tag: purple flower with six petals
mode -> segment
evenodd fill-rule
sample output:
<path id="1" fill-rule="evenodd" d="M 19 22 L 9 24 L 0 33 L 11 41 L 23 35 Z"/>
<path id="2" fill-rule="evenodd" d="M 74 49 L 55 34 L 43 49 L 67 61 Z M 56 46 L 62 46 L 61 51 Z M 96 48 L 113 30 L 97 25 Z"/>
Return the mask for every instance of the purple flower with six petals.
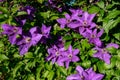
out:
<path id="1" fill-rule="evenodd" d="M 19 47 L 20 55 L 22 55 L 26 53 L 27 51 L 28 53 L 28 51 L 31 46 L 35 46 L 40 40 L 42 36 L 42 35 L 38 33 L 38 27 L 35 27 L 31 28 L 27 34 L 22 33 L 24 34 L 22 34 L 22 39 L 20 41 L 19 40 L 17 44 Z"/>
<path id="2" fill-rule="evenodd" d="M 111 56 L 109 53 L 109 51 L 107 51 L 107 48 L 113 47 L 117 49 L 119 48 L 119 45 L 112 43 L 110 43 L 105 47 L 100 48 L 102 47 L 96 47 L 93 49 L 98 51 L 94 54 L 93 53 L 93 57 L 98 58 L 104 61 L 106 62 L 104 63 L 110 64 L 110 60 Z"/>
<path id="3" fill-rule="evenodd" d="M 92 68 L 91 68 L 84 70 L 81 66 L 77 66 L 76 68 L 77 74 L 73 74 L 69 76 L 68 76 L 66 80 L 103 80 L 101 79 L 105 76 L 103 74 L 95 73 Z"/>
<path id="4" fill-rule="evenodd" d="M 3 34 L 6 34 L 9 38 L 10 43 L 12 44 L 16 44 L 17 40 L 17 36 L 20 34 L 22 34 L 22 28 L 21 27 L 11 26 L 7 24 L 2 24 L 2 29 L 4 30 Z"/>
<path id="5" fill-rule="evenodd" d="M 71 61 L 72 62 L 76 62 L 80 60 L 78 56 L 77 58 L 77 54 L 79 54 L 79 49 L 74 49 L 73 51 L 71 44 L 68 49 L 69 50 L 66 50 L 63 54 L 62 52 L 63 57 L 62 60 L 65 64 L 66 68 L 68 68 Z"/>

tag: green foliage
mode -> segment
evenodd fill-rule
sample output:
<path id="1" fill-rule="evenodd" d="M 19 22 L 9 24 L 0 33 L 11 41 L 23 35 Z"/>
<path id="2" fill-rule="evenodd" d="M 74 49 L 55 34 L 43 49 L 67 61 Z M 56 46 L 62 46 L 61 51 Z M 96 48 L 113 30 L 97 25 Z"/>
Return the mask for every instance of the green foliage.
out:
<path id="1" fill-rule="evenodd" d="M 12 46 L 5 35 L 1 35 L 2 30 L 1 25 L 0 28 L 0 80 L 65 80 L 68 75 L 76 73 L 75 68 L 78 64 L 86 69 L 92 67 L 94 68 L 94 71 L 104 74 L 105 74 L 105 76 L 103 80 L 119 80 L 120 78 L 120 49 L 110 48 L 107 49 L 112 57 L 111 60 L 111 64 L 109 65 L 98 59 L 92 57 L 93 55 L 96 51 L 92 49 L 94 46 L 88 42 L 88 40 L 84 38 L 78 33 L 67 28 L 63 30 L 60 27 L 56 22 L 56 19 L 61 18 L 65 13 L 70 11 L 59 12 L 46 6 L 45 5 L 47 1 L 48 0 L 17 0 L 19 1 L 13 0 L 6 0 L 5 2 L 1 2 L 0 5 L 0 12 L 2 12 L 2 14 L 0 14 L 0 25 L 2 24 L 7 23 L 7 24 L 18 25 L 15 20 L 15 16 L 21 16 L 26 15 L 26 12 L 22 11 L 23 12 L 17 12 L 17 11 L 22 5 L 27 6 L 25 5 L 30 5 L 36 8 L 35 18 L 34 18 L 33 22 L 27 21 L 27 23 L 25 26 L 25 30 L 27 30 L 32 26 L 41 26 L 43 22 L 44 23 L 48 25 L 52 25 L 52 30 L 51 35 L 52 35 L 56 36 L 54 37 L 55 39 L 57 35 L 62 35 L 65 43 L 65 48 L 67 49 L 72 44 L 73 48 L 77 48 L 81 51 L 78 55 L 80 59 L 80 61 L 75 63 L 71 63 L 69 68 L 67 69 L 64 67 L 59 66 L 56 64 L 52 64 L 49 60 L 48 62 L 44 59 L 47 55 L 47 50 L 45 49 L 49 46 L 47 46 L 43 44 L 39 44 L 36 46 L 30 48 L 29 52 L 22 56 L 20 56 L 18 50 L 17 46 L 13 45 Z M 72 8 L 77 6 L 84 10 L 89 12 L 90 13 L 94 13 L 96 14 L 95 21 L 97 25 L 98 23 L 99 28 L 103 28 L 105 31 L 104 35 L 100 38 L 106 44 L 110 42 L 118 43 L 120 46 L 120 31 L 119 27 L 120 21 L 120 1 L 114 0 L 99 0 L 99 2 L 89 4 L 87 0 L 81 1 L 83 0 L 76 0 L 76 1 L 72 7 Z"/>

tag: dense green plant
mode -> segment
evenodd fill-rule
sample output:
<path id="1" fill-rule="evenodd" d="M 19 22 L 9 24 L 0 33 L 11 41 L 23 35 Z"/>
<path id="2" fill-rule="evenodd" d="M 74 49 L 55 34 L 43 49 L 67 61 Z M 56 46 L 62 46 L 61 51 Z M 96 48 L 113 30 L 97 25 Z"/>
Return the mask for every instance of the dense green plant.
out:
<path id="1" fill-rule="evenodd" d="M 76 73 L 75 69 L 78 65 L 83 67 L 85 69 L 92 67 L 95 72 L 99 73 L 104 74 L 104 76 L 103 80 L 119 80 L 120 78 L 120 48 L 117 49 L 113 47 L 107 49 L 110 53 L 111 57 L 110 62 L 112 63 L 108 64 L 107 64 L 103 61 L 97 58 L 93 58 L 93 54 L 97 52 L 93 49 L 94 45 L 95 44 L 90 44 L 88 39 L 85 38 L 73 29 L 67 27 L 63 28 L 60 28 L 60 24 L 57 21 L 57 19 L 62 18 L 64 18 L 64 14 L 69 13 L 70 13 L 69 9 L 80 9 L 91 14 L 96 14 L 95 18 L 93 20 L 97 25 L 98 30 L 99 29 L 104 29 L 104 32 L 100 39 L 106 45 L 109 43 L 115 43 L 119 45 L 120 45 L 120 31 L 119 27 L 120 23 L 120 1 L 114 0 L 99 0 L 96 2 L 93 0 L 61 0 L 60 4 L 56 5 L 55 9 L 50 3 L 49 5 L 47 0 L 2 0 L 0 3 L 0 25 L 5 24 L 7 24 L 17 26 L 22 26 L 16 21 L 16 17 L 22 16 L 22 17 L 26 16 L 27 13 L 24 11 L 19 11 L 21 7 L 30 6 L 32 6 L 35 10 L 35 12 L 32 20 L 28 19 L 27 20 L 23 27 L 23 31 L 25 32 L 29 31 L 29 29 L 35 26 L 40 26 L 41 29 L 42 24 L 44 24 L 48 26 L 51 26 L 50 35 L 50 39 L 48 39 L 47 43 L 38 43 L 37 45 L 33 46 L 30 47 L 28 52 L 23 55 L 20 55 L 18 47 L 20 46 L 18 45 L 13 45 L 9 42 L 8 37 L 7 35 L 3 35 L 4 30 L 3 30 L 1 25 L 0 27 L 0 80 L 65 80 L 67 76 Z M 65 49 L 68 49 L 71 44 L 73 48 L 74 49 L 78 48 L 80 52 L 77 56 L 81 59 L 77 62 L 71 62 L 69 66 L 69 68 L 63 67 L 65 66 L 60 66 L 56 63 L 54 64 L 53 65 L 51 61 L 46 61 L 46 58 L 48 55 L 47 49 L 58 39 L 58 36 L 62 36 L 63 41 L 64 43 Z M 58 8 L 62 8 L 62 11 L 59 11 Z"/>

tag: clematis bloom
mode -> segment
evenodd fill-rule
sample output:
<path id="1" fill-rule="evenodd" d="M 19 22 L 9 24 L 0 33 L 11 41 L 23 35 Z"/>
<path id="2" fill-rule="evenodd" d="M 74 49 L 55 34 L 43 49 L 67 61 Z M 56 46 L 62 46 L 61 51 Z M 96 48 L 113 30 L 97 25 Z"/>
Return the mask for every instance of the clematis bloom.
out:
<path id="1" fill-rule="evenodd" d="M 3 24 L 2 26 L 3 32 L 3 34 L 6 34 L 9 38 L 10 43 L 12 44 L 16 44 L 17 38 L 18 35 L 21 34 L 22 34 L 22 28 L 21 27 L 11 26 L 7 24 Z"/>
<path id="2" fill-rule="evenodd" d="M 76 69 L 77 73 L 75 74 L 73 74 L 67 77 L 66 80 L 102 80 L 104 76 L 103 74 L 95 73 L 92 68 L 91 68 L 84 70 L 81 66 L 77 66 Z"/>
<path id="3" fill-rule="evenodd" d="M 20 41 L 18 41 L 17 45 L 19 46 L 19 50 L 20 54 L 21 55 L 25 54 L 27 51 L 28 53 L 28 51 L 31 46 L 35 46 L 40 40 L 42 36 L 42 35 L 37 32 L 38 28 L 36 27 L 32 27 L 34 28 L 31 28 L 27 34 L 23 33 L 22 35 L 22 39 L 21 37 Z"/>
<path id="4" fill-rule="evenodd" d="M 100 48 L 102 47 L 96 47 L 93 49 L 98 51 L 94 54 L 93 53 L 93 57 L 98 58 L 101 60 L 103 60 L 105 63 L 110 64 L 111 55 L 110 54 L 108 50 L 107 52 L 107 48 L 113 47 L 117 49 L 119 48 L 119 45 L 118 45 L 114 43 L 110 43 L 105 47 Z"/>
<path id="5" fill-rule="evenodd" d="M 71 44 L 68 49 L 69 50 L 66 50 L 63 54 L 62 52 L 63 57 L 64 58 L 62 58 L 64 63 L 65 63 L 66 68 L 68 68 L 71 61 L 72 62 L 76 62 L 80 60 L 78 56 L 76 55 L 80 52 L 79 51 L 78 49 L 74 49 L 73 51 Z"/>

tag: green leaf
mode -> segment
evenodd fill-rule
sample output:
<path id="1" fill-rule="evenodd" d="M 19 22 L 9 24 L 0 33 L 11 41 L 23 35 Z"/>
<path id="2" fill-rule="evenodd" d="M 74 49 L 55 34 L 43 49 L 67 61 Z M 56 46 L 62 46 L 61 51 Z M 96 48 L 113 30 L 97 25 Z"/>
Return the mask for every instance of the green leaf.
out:
<path id="1" fill-rule="evenodd" d="M 50 17 L 51 22 L 52 21 L 58 19 L 59 17 L 55 15 L 54 15 Z"/>
<path id="2" fill-rule="evenodd" d="M 107 21 L 108 20 L 105 21 L 104 19 L 103 26 L 103 27 L 106 33 L 108 34 L 109 33 L 109 29 L 110 30 L 115 27 L 116 27 L 117 24 L 120 23 L 120 18 L 119 16 L 116 20 L 112 20 L 114 19 Z"/>
<path id="3" fill-rule="evenodd" d="M 88 51 L 88 54 L 92 57 L 94 53 L 98 52 L 93 49 L 92 49 Z"/>
<path id="4" fill-rule="evenodd" d="M 66 41 L 64 45 L 66 50 L 67 49 L 69 49 L 67 48 L 71 45 L 72 41 Z"/>
<path id="5" fill-rule="evenodd" d="M 0 19 L 2 19 L 6 17 L 2 14 L 0 14 Z"/>
<path id="6" fill-rule="evenodd" d="M 117 60 L 116 62 L 116 66 L 120 71 L 120 60 Z"/>
<path id="7" fill-rule="evenodd" d="M 72 34 L 73 38 L 79 39 L 83 38 L 82 37 L 80 34 L 76 33 L 73 32 Z"/>
<path id="8" fill-rule="evenodd" d="M 112 35 L 114 36 L 114 37 L 120 41 L 120 33 L 116 33 Z"/>
<path id="9" fill-rule="evenodd" d="M 42 65 L 39 65 L 36 70 L 36 80 L 40 80 L 40 75 L 41 77 L 40 72 L 42 71 L 43 67 Z"/>
<path id="10" fill-rule="evenodd" d="M 34 74 L 29 74 L 27 80 L 35 80 L 35 78 Z"/>
<path id="11" fill-rule="evenodd" d="M 91 13 L 98 13 L 100 11 L 99 7 L 93 6 L 89 8 L 88 12 Z"/>
<path id="12" fill-rule="evenodd" d="M 114 54 L 118 54 L 116 53 L 117 49 L 113 47 L 109 47 L 111 48 L 107 48 L 107 51 L 111 52 L 109 53 L 116 55 Z"/>
<path id="13" fill-rule="evenodd" d="M 97 62 L 98 71 L 101 73 L 105 73 L 104 64 L 104 62 L 102 61 L 98 61 L 100 62 Z"/>
<path id="14" fill-rule="evenodd" d="M 33 53 L 32 52 L 28 52 L 26 53 L 24 58 L 33 58 Z"/>
<path id="15" fill-rule="evenodd" d="M 62 38 L 65 40 L 71 40 L 72 38 L 72 36 L 70 35 L 66 35 Z"/>
<path id="16" fill-rule="evenodd" d="M 0 11 L 2 11 L 4 13 L 8 13 L 8 11 L 6 7 L 1 7 L 0 5 Z"/>
<path id="17" fill-rule="evenodd" d="M 24 63 L 20 62 L 18 63 L 17 63 L 13 69 L 12 73 L 14 78 L 15 76 L 16 78 L 16 75 L 18 70 L 23 64 Z"/>
<path id="18" fill-rule="evenodd" d="M 0 48 L 4 47 L 4 44 L 1 40 L 0 43 Z"/>
<path id="19" fill-rule="evenodd" d="M 46 11 L 48 12 L 40 12 L 41 16 L 46 19 L 50 17 L 50 11 Z"/>
<path id="20" fill-rule="evenodd" d="M 105 5 L 103 1 L 99 1 L 98 3 L 97 1 L 97 5 L 101 8 L 104 9 L 105 7 Z"/>
<path id="21" fill-rule="evenodd" d="M 45 0 L 37 0 L 38 2 L 42 4 L 44 1 Z"/>
<path id="22" fill-rule="evenodd" d="M 16 16 L 25 15 L 28 13 L 24 11 L 19 11 L 21 12 L 18 12 Z"/>
<path id="23" fill-rule="evenodd" d="M 49 73 L 48 78 L 47 76 L 48 80 L 53 80 L 54 74 L 55 74 L 54 71 L 51 70 Z"/>
<path id="24" fill-rule="evenodd" d="M 119 14 L 120 16 L 120 11 L 118 10 L 112 10 L 114 11 L 110 11 L 108 15 L 105 19 L 112 19 L 118 17 Z"/>
<path id="25" fill-rule="evenodd" d="M 85 50 L 90 48 L 90 44 L 89 44 L 87 39 L 82 39 L 80 43 L 81 43 L 82 50 L 85 51 Z"/>
<path id="26" fill-rule="evenodd" d="M 44 79 L 45 77 L 46 79 L 49 74 L 49 71 L 45 71 L 43 75 Z"/>
<path id="27" fill-rule="evenodd" d="M 60 72 L 65 75 L 67 75 L 67 70 L 66 69 L 62 67 L 58 67 L 59 72 Z"/>
<path id="28" fill-rule="evenodd" d="M 0 54 L 0 61 L 6 60 L 9 59 L 5 54 Z"/>
<path id="29" fill-rule="evenodd" d="M 82 66 L 86 68 L 89 68 L 91 65 L 91 61 L 90 60 L 86 60 L 82 62 Z"/>

